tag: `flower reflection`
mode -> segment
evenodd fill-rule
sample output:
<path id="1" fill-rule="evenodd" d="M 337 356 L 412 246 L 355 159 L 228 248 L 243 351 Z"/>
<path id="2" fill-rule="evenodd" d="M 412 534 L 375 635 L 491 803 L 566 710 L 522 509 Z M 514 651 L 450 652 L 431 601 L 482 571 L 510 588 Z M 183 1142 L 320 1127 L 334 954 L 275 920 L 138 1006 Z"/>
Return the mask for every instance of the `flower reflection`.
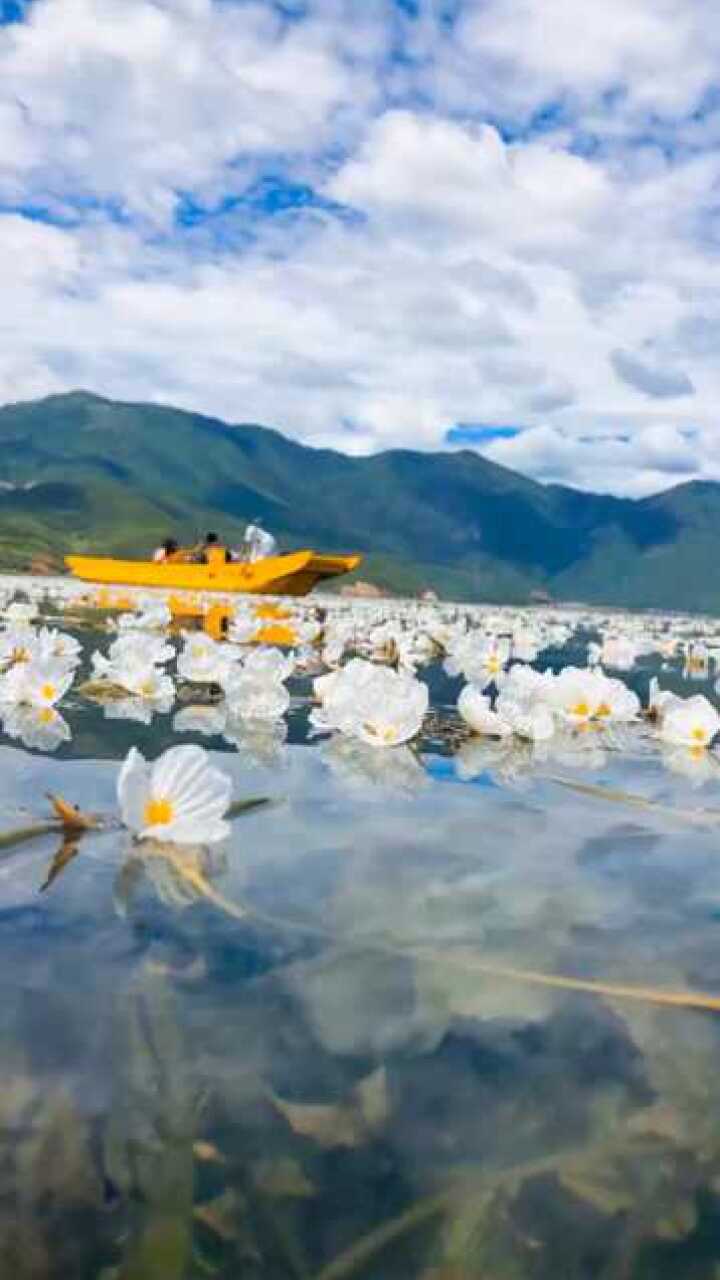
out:
<path id="1" fill-rule="evenodd" d="M 698 787 L 710 782 L 720 783 L 720 763 L 714 753 L 708 751 L 703 747 L 678 747 L 663 749 L 661 757 L 666 767 L 671 771 L 682 776 L 690 782 L 692 786 Z"/>
<path id="2" fill-rule="evenodd" d="M 29 749 L 45 752 L 53 752 L 64 742 L 70 741 L 72 735 L 69 724 L 54 707 L 19 705 L 5 709 L 2 721 L 4 731 L 8 737 L 18 739 Z"/>
<path id="3" fill-rule="evenodd" d="M 224 740 L 236 748 L 241 755 L 247 759 L 248 763 L 260 766 L 274 766 L 281 762 L 286 753 L 287 724 L 283 721 L 252 720 L 229 713 L 223 733 Z"/>
<path id="4" fill-rule="evenodd" d="M 123 917 L 127 916 L 133 897 L 145 882 L 164 905 L 172 909 L 181 910 L 204 900 L 237 920 L 245 917 L 243 909 L 227 899 L 213 887 L 211 879 L 225 872 L 226 864 L 224 854 L 201 844 L 178 845 L 171 842 L 147 839 L 134 843 L 116 878 L 113 893 L 116 912 Z"/>
<path id="5" fill-rule="evenodd" d="M 391 789 L 395 791 L 414 792 L 428 783 L 428 778 L 423 766 L 410 748 L 401 746 L 390 752 L 382 753 L 362 742 L 338 736 L 326 741 L 322 748 L 323 759 L 335 776 L 354 787 L 377 789 Z"/>
<path id="6" fill-rule="evenodd" d="M 106 720 L 127 720 L 149 725 L 157 708 L 157 705 L 138 697 L 127 697 L 103 703 L 103 715 Z"/>
<path id="7" fill-rule="evenodd" d="M 177 712 L 173 720 L 174 731 L 178 733 L 195 733 L 207 736 L 216 736 L 224 733 L 227 722 L 228 715 L 225 703 L 219 704 L 200 704 L 188 706 Z"/>

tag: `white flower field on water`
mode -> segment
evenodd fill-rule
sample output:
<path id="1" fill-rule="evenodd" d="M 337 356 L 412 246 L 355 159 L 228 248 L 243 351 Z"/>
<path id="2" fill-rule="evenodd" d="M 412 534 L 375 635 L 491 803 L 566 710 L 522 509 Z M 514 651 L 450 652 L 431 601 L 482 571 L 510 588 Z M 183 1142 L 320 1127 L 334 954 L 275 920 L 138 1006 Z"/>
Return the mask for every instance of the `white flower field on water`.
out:
<path id="1" fill-rule="evenodd" d="M 0 920 L 6 926 L 0 1030 L 6 1084 L 0 1101 L 7 1193 L 0 1207 L 0 1262 L 21 1280 L 142 1280 L 328 1279 L 483 1280 L 706 1275 L 701 1252 L 717 1211 L 720 1180 L 720 934 L 720 619 L 557 605 L 503 607 L 329 595 L 220 601 L 230 618 L 224 631 L 211 624 L 217 599 L 195 597 L 188 613 L 156 592 L 128 592 L 122 608 L 101 607 L 81 584 L 57 579 L 3 579 L 0 624 Z M 283 645 L 261 640 L 267 622 L 285 629 Z"/>

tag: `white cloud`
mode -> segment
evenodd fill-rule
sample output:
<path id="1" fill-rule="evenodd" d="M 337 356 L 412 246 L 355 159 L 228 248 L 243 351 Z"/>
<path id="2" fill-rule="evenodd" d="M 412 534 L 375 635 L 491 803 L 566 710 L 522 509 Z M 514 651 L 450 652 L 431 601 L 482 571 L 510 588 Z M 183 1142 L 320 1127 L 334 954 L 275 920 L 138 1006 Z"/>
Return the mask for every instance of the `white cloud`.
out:
<path id="1" fill-rule="evenodd" d="M 81 385 L 118 397 L 164 400 L 238 420 L 263 421 L 309 441 L 360 451 L 400 445 L 436 449 L 454 422 L 514 423 L 529 428 L 513 440 L 496 440 L 484 452 L 532 474 L 621 492 L 646 492 L 688 475 L 719 475 L 715 417 L 720 391 L 716 354 L 720 317 L 717 121 L 698 111 L 720 54 L 720 39 L 689 0 L 609 0 L 464 0 L 455 27 L 441 27 L 429 0 L 414 23 L 389 0 L 360 7 L 348 0 L 311 0 L 304 20 L 286 22 L 269 0 L 238 1 L 36 0 L 25 23 L 0 28 L 0 258 L 5 302 L 0 337 L 0 401 Z M 249 184 L 262 176 L 311 185 L 319 197 L 304 209 L 264 216 L 241 202 Z M 193 228 L 174 224 L 181 194 L 217 215 Z M 545 113 L 544 134 L 521 126 Z"/>

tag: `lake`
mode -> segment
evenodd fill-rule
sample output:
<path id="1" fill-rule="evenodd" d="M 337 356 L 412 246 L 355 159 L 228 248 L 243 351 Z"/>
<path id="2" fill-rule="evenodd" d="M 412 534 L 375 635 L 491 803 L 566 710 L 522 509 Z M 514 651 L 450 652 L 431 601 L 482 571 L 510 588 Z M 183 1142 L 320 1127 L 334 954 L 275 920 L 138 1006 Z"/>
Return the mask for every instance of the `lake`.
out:
<path id="1" fill-rule="evenodd" d="M 280 723 L 230 723 L 213 701 L 177 701 L 170 714 L 127 720 L 134 708 L 96 705 L 73 690 L 64 700 L 62 737 L 44 741 L 32 725 L 11 724 L 0 745 L 0 832 L 33 825 L 49 814 L 46 792 L 58 793 L 105 822 L 76 840 L 52 832 L 0 849 L 1 988 L 0 1277 L 21 1280 L 457 1280 L 717 1280 L 720 1270 L 720 1022 L 711 1000 L 720 990 L 720 765 L 663 751 L 641 725 L 589 732 L 547 750 L 468 736 L 453 709 L 461 685 L 436 664 L 419 672 L 431 689 L 431 714 L 418 743 L 385 751 L 310 730 L 310 677 L 291 678 L 292 708 Z M 232 778 L 234 799 L 262 801 L 233 818 L 231 839 L 213 848 L 137 845 L 119 824 L 115 790 L 120 761 L 134 744 L 150 759 L 178 742 L 199 742 Z M 676 662 L 662 671 L 663 686 L 714 697 L 711 680 L 687 682 Z M 644 696 L 660 658 L 642 659 L 625 679 Z M 575 641 L 535 665 L 585 659 Z M 82 632 L 87 652 L 100 640 Z"/>

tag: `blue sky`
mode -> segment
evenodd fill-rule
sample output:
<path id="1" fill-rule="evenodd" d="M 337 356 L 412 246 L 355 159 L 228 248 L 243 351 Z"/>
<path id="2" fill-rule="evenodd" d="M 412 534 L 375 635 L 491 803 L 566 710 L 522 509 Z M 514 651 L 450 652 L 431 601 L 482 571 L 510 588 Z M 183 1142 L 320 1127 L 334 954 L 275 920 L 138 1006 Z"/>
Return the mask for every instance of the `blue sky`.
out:
<path id="1" fill-rule="evenodd" d="M 720 35 L 703 6 L 678 0 L 409 0 L 0 0 L 0 270 L 4 292 L 0 401 L 31 398 L 81 385 L 111 396 L 169 402 L 226 418 L 266 422 L 305 442 L 359 453 L 391 447 L 473 448 L 537 478 L 631 494 L 649 493 L 694 475 L 720 479 L 720 438 L 715 419 L 720 393 L 720 200 Z"/>

